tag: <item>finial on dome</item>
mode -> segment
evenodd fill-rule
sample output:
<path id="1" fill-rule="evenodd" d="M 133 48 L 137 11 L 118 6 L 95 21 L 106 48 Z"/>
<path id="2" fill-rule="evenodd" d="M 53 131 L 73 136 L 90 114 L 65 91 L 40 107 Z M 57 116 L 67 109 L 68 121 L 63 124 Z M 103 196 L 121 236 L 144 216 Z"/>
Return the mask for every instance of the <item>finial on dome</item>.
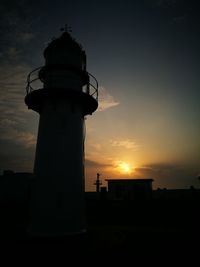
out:
<path id="1" fill-rule="evenodd" d="M 65 26 L 62 28 L 60 28 L 60 31 L 70 33 L 72 32 L 71 26 L 70 28 L 66 23 Z"/>

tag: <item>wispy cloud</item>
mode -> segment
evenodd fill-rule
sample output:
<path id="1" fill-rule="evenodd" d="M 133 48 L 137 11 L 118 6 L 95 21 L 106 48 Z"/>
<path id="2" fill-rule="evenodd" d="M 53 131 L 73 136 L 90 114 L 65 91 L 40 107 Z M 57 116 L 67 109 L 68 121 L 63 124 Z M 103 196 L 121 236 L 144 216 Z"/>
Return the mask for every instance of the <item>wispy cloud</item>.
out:
<path id="1" fill-rule="evenodd" d="M 0 66 L 0 85 L 1 89 L 0 100 L 0 120 L 5 119 L 17 121 L 20 120 L 20 122 L 24 114 L 27 110 L 24 103 L 26 80 L 27 75 L 30 70 L 30 67 L 26 65 L 19 65 L 21 64 L 13 65 L 5 63 Z"/>
<path id="2" fill-rule="evenodd" d="M 0 64 L 2 64 L 2 61 L 10 61 L 19 62 L 19 60 L 23 60 L 26 56 L 26 50 L 30 48 L 27 46 L 37 34 L 35 31 L 33 34 L 33 24 L 35 20 L 35 15 L 31 7 L 30 1 L 23 0 L 25 1 L 12 1 L 12 5 L 7 1 L 3 1 L 0 5 L 0 27 L 1 41 L 0 45 L 1 55 L 1 59 L 2 59 Z M 26 60 L 31 60 L 27 58 Z M 39 17 L 37 16 L 36 20 Z"/>
<path id="3" fill-rule="evenodd" d="M 95 168 L 104 167 L 108 167 L 113 166 L 111 164 L 107 163 L 107 164 L 96 161 L 90 160 L 91 159 L 87 159 L 85 160 L 86 168 Z"/>
<path id="4" fill-rule="evenodd" d="M 16 142 L 23 145 L 27 148 L 35 146 L 36 142 L 36 138 L 32 133 L 28 132 L 20 131 L 16 130 L 11 137 L 15 137 Z"/>
<path id="5" fill-rule="evenodd" d="M 33 33 L 27 32 L 23 31 L 25 32 L 18 32 L 16 36 L 16 37 L 19 42 L 23 42 L 26 43 L 30 41 L 35 37 Z"/>
<path id="6" fill-rule="evenodd" d="M 108 109 L 109 108 L 115 107 L 116 106 L 120 104 L 119 102 L 115 100 L 113 96 L 109 93 L 108 92 L 104 87 L 100 87 L 99 90 L 99 106 L 98 111 L 104 111 Z"/>
<path id="7" fill-rule="evenodd" d="M 98 151 L 101 151 L 102 149 L 102 145 L 98 143 L 91 143 L 90 146 L 94 149 Z"/>
<path id="8" fill-rule="evenodd" d="M 157 0 L 156 3 L 156 5 L 163 7 L 172 7 L 176 5 L 181 1 L 179 0 Z"/>
<path id="9" fill-rule="evenodd" d="M 181 24 L 187 23 L 192 20 L 193 20 L 196 15 L 194 15 L 194 11 L 198 9 L 198 1 L 192 1 L 187 3 L 187 1 L 177 0 L 159 0 L 153 3 L 155 4 L 155 5 L 165 12 L 163 15 L 167 15 L 169 24 L 170 23 L 171 24 L 183 25 Z"/>
<path id="10" fill-rule="evenodd" d="M 13 142 L 16 144 L 18 144 L 26 148 L 28 148 L 34 146 L 36 142 L 36 138 L 35 137 L 32 133 L 20 130 L 19 130 L 16 128 L 18 123 L 16 121 L 8 119 L 1 119 L 0 122 L 0 140 L 9 141 Z"/>
<path id="11" fill-rule="evenodd" d="M 35 143 L 35 136 L 31 133 L 27 131 L 22 129 L 22 125 L 26 122 L 25 114 L 27 113 L 27 109 L 24 103 L 25 89 L 26 76 L 29 71 L 29 66 L 23 65 L 18 65 L 2 64 L 0 67 L 0 85 L 1 89 L 0 100 L 0 140 L 5 140 L 14 142 L 15 144 L 19 144 L 27 148 L 33 146 Z"/>
<path id="12" fill-rule="evenodd" d="M 176 24 L 180 24 L 184 22 L 186 19 L 186 15 L 179 15 L 181 16 L 176 16 L 172 18 L 172 23 Z"/>
<path id="13" fill-rule="evenodd" d="M 129 140 L 131 139 L 119 140 L 112 140 L 114 139 L 110 140 L 111 145 L 114 147 L 123 147 L 127 149 L 132 149 L 137 150 L 138 146 L 135 141 Z"/>
<path id="14" fill-rule="evenodd" d="M 7 57 L 8 55 L 8 59 L 14 60 L 18 59 L 19 55 L 20 55 L 20 51 L 15 47 L 9 47 L 7 51 L 6 52 Z"/>

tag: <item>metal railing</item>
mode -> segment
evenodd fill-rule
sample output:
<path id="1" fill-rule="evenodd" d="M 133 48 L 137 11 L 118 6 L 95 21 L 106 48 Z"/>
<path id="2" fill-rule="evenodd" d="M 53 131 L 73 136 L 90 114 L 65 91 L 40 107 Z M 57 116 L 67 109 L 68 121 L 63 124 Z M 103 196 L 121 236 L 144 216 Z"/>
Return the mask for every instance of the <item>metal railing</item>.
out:
<path id="1" fill-rule="evenodd" d="M 42 89 L 43 87 L 43 83 L 40 79 L 39 77 L 39 73 L 40 71 L 43 67 L 39 67 L 35 69 L 28 74 L 27 79 L 26 93 L 28 94 L 35 90 Z M 85 73 L 87 74 L 89 78 L 88 83 L 86 86 L 86 89 L 83 88 L 83 92 L 90 95 L 91 96 L 98 101 L 98 83 L 97 79 L 90 73 L 89 72 Z"/>
<path id="2" fill-rule="evenodd" d="M 35 69 L 30 72 L 27 77 L 27 81 L 26 92 L 27 94 L 35 90 L 41 89 L 37 87 L 38 83 L 39 82 L 41 83 L 41 87 L 42 87 L 42 83 L 39 78 L 39 72 L 42 67 L 39 67 Z M 37 85 L 36 83 L 37 81 Z"/>

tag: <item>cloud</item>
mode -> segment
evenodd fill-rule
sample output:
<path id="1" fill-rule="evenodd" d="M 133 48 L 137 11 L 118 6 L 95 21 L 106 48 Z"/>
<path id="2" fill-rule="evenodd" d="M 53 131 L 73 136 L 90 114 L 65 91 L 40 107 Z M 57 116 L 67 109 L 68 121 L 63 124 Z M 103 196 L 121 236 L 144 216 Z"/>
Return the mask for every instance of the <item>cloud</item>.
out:
<path id="1" fill-rule="evenodd" d="M 9 59 L 14 60 L 18 59 L 19 55 L 20 55 L 20 51 L 15 47 L 9 47 L 6 53 Z"/>
<path id="2" fill-rule="evenodd" d="M 104 111 L 108 109 L 109 108 L 111 108 L 120 104 L 119 102 L 115 100 L 113 96 L 109 94 L 107 90 L 104 87 L 100 87 L 99 90 L 99 104 L 98 111 Z"/>
<path id="3" fill-rule="evenodd" d="M 23 120 L 24 115 L 27 111 L 27 109 L 24 103 L 25 90 L 26 84 L 26 77 L 30 70 L 30 67 L 26 65 L 22 65 L 18 64 L 16 65 L 12 65 L 7 63 L 0 65 L 0 85 L 1 89 L 0 100 L 0 121 L 4 120 L 8 120 L 18 122 L 22 122 Z"/>
<path id="4" fill-rule="evenodd" d="M 160 6 L 165 8 L 170 7 L 176 6 L 179 2 L 180 4 L 180 0 L 158 0 L 157 2 L 156 0 L 156 5 Z"/>
<path id="5" fill-rule="evenodd" d="M 8 1 L 4 1 L 0 5 L 0 24 L 1 44 L 0 42 L 1 59 L 6 61 L 11 60 L 16 62 L 22 59 L 26 56 L 26 52 L 30 49 L 28 45 L 32 40 L 32 39 L 36 37 L 37 33 L 33 33 L 33 23 L 35 23 L 35 15 L 31 7 L 30 1 L 12 1 L 12 4 Z M 36 18 L 38 20 L 38 14 Z"/>
<path id="6" fill-rule="evenodd" d="M 4 119 L 6 120 L 1 120 L 0 125 L 0 139 L 6 141 L 10 141 L 20 145 L 26 148 L 31 148 L 29 147 L 35 146 L 36 140 L 35 136 L 32 133 L 24 131 L 21 131 L 15 128 L 17 123 L 17 122 L 10 120 L 8 120 Z"/>
<path id="7" fill-rule="evenodd" d="M 23 145 L 27 148 L 35 146 L 36 142 L 36 138 L 32 133 L 28 132 L 26 132 L 17 130 L 15 131 L 14 131 L 10 137 L 11 137 L 11 140 L 15 140 L 16 143 Z"/>
<path id="8" fill-rule="evenodd" d="M 195 17 L 199 22 L 199 12 L 197 12 L 197 11 L 199 7 L 198 1 L 192 1 L 172 0 L 160 0 L 155 2 L 154 1 L 154 5 L 159 8 L 160 8 L 161 11 L 164 11 L 163 15 L 165 16 L 167 15 L 169 23 L 173 25 L 173 24 L 180 25 L 187 23 L 191 24 L 191 21 L 195 21 Z"/>
<path id="9" fill-rule="evenodd" d="M 23 42 L 26 43 L 30 41 L 34 38 L 34 34 L 29 32 L 18 32 L 16 36 L 16 37 L 19 42 Z"/>
<path id="10" fill-rule="evenodd" d="M 194 168 L 190 168 L 187 166 L 181 166 L 177 164 L 172 164 L 154 163 L 156 164 L 151 164 L 144 166 L 135 169 L 135 175 L 139 178 L 153 178 L 154 180 L 154 186 L 155 188 L 159 187 L 174 188 L 188 188 L 191 184 L 193 185 L 197 185 L 198 187 L 198 182 L 196 177 L 198 172 L 198 170 Z"/>
<path id="11" fill-rule="evenodd" d="M 86 168 L 96 168 L 105 167 L 109 167 L 113 165 L 109 164 L 102 163 L 88 159 L 86 159 L 85 162 Z"/>
<path id="12" fill-rule="evenodd" d="M 26 79 L 27 74 L 30 70 L 29 66 L 17 64 L 18 65 L 13 65 L 7 63 L 0 65 L 0 85 L 1 89 L 0 100 L 0 139 L 14 142 L 14 143 L 22 146 L 28 148 L 35 145 L 35 136 L 29 132 L 20 128 L 26 123 L 26 119 L 27 109 L 24 102 Z"/>
<path id="13" fill-rule="evenodd" d="M 131 139 L 126 139 L 124 140 L 110 140 L 111 145 L 114 147 L 123 147 L 127 149 L 132 149 L 136 150 L 138 147 L 138 146 L 135 142 L 130 140 Z"/>
<path id="14" fill-rule="evenodd" d="M 176 24 L 180 24 L 184 22 L 186 18 L 186 15 L 179 15 L 181 16 L 177 16 L 173 18 L 172 19 L 172 23 Z"/>
<path id="15" fill-rule="evenodd" d="M 152 164 L 140 167 L 135 169 L 138 173 L 148 175 L 152 175 L 157 178 L 161 177 L 164 178 L 164 177 L 167 178 L 174 175 L 175 174 L 179 173 L 179 174 L 183 172 L 183 169 L 179 166 L 175 164 L 171 164 L 155 163 L 156 164 Z"/>
<path id="16" fill-rule="evenodd" d="M 98 143 L 93 143 L 89 145 L 94 149 L 98 151 L 101 151 L 102 149 L 102 145 Z"/>

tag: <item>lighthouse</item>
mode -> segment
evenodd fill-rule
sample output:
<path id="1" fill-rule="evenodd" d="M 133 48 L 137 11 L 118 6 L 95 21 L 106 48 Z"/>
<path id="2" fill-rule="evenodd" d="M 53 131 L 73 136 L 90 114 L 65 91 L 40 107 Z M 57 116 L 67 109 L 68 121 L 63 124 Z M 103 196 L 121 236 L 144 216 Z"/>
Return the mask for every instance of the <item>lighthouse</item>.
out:
<path id="1" fill-rule="evenodd" d="M 59 236 L 82 233 L 86 231 L 85 220 L 84 187 L 84 122 L 85 116 L 93 113 L 98 108 L 98 81 L 87 71 L 86 60 L 86 55 L 80 44 L 72 37 L 68 29 L 65 29 L 61 36 L 51 41 L 44 51 L 45 65 L 34 70 L 28 75 L 25 102 L 28 107 L 39 114 L 39 124 L 34 166 L 34 178 L 31 187 L 31 200 L 29 232 L 34 235 L 51 236 Z M 38 85 L 38 80 L 42 85 Z"/>

